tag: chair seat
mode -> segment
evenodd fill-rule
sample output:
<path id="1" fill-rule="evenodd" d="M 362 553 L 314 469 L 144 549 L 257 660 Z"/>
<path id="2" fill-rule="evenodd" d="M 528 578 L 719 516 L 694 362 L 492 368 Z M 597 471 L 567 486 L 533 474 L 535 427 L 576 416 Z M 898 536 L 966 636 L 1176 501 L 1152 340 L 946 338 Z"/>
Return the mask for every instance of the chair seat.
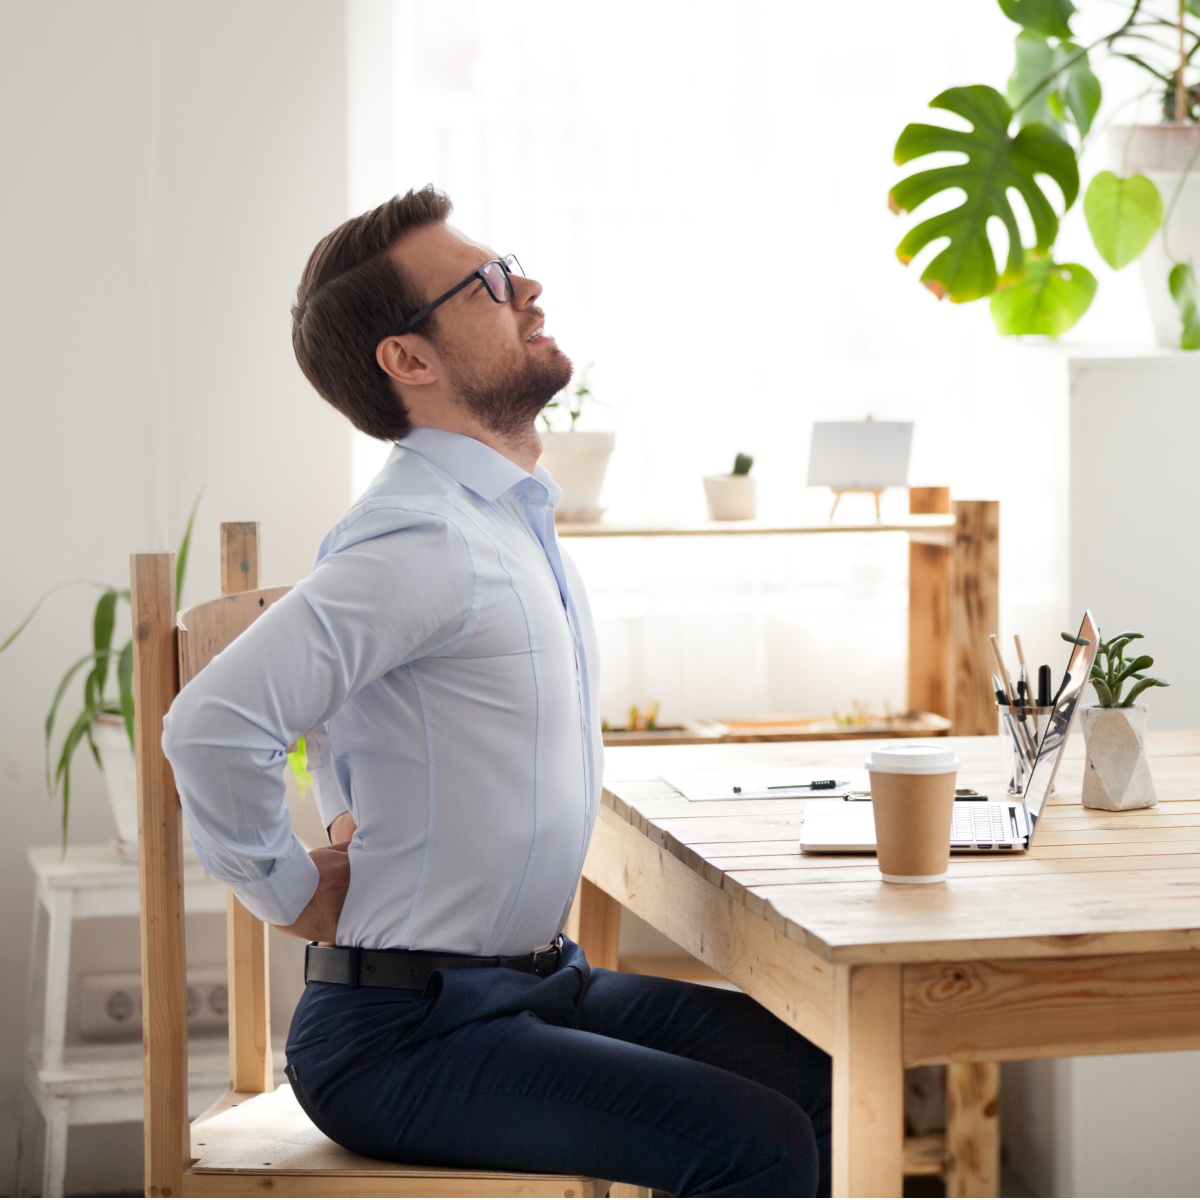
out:
<path id="1" fill-rule="evenodd" d="M 192 1163 L 184 1178 L 185 1195 L 335 1195 L 339 1194 L 405 1196 L 546 1196 L 591 1197 L 607 1195 L 610 1183 L 584 1177 L 513 1173 L 403 1165 L 362 1157 L 334 1143 L 313 1126 L 296 1101 L 290 1086 L 284 1085 L 271 1092 L 260 1094 L 229 1092 L 191 1124 Z"/>

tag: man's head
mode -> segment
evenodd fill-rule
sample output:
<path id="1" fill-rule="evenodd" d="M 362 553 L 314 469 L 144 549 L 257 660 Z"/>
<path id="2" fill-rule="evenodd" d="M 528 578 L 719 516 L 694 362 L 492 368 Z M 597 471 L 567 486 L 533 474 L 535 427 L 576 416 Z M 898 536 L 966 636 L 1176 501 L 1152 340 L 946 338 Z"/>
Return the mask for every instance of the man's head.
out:
<path id="1" fill-rule="evenodd" d="M 541 330 L 540 285 L 522 275 L 514 259 L 498 266 L 494 252 L 467 239 L 444 222 L 451 212 L 450 200 L 431 186 L 397 197 L 341 226 L 316 246 L 304 273 L 293 310 L 293 340 L 299 364 L 320 394 L 364 432 L 385 440 L 402 438 L 415 424 L 454 424 L 462 412 L 501 435 L 530 430 L 534 416 L 570 380 L 571 362 Z"/>

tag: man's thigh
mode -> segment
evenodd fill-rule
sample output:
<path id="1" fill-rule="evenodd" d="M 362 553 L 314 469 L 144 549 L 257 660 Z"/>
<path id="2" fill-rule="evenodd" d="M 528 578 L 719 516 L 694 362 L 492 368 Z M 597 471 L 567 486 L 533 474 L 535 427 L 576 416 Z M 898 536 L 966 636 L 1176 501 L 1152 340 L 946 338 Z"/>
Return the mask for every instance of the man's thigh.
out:
<path id="1" fill-rule="evenodd" d="M 681 981 L 593 969 L 580 1005 L 579 1028 L 713 1066 L 751 1080 L 786 1096 L 805 1112 L 812 1123 L 820 1157 L 819 1194 L 829 1194 L 832 1063 L 830 1057 L 742 992 Z"/>
<path id="2" fill-rule="evenodd" d="M 530 1012 L 479 1021 L 443 1037 L 368 1061 L 343 1057 L 334 1129 L 316 1111 L 311 1114 L 330 1135 L 362 1152 L 392 1160 L 520 1171 L 579 1173 L 657 1188 L 678 1195 L 811 1195 L 818 1184 L 817 1147 L 809 1119 L 796 1104 L 775 1089 L 709 1064 L 595 1032 L 546 1024 Z M 292 1062 L 299 1097 L 306 1099 L 304 1054 Z"/>

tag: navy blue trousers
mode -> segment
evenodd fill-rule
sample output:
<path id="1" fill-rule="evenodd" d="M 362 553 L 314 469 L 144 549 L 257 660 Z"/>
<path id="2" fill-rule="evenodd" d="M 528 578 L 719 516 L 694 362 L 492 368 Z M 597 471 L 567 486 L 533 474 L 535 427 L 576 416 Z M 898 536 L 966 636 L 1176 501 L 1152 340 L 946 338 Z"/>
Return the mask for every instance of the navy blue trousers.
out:
<path id="1" fill-rule="evenodd" d="M 743 994 L 676 981 L 591 969 L 578 946 L 567 943 L 562 965 L 545 980 L 501 967 L 435 972 L 425 992 L 309 983 L 294 1014 L 287 1050 L 287 1072 L 299 1102 L 317 1126 L 333 1140 L 366 1156 L 407 1163 L 586 1175 L 656 1188 L 677 1196 L 773 1196 L 830 1195 L 830 1058 Z"/>

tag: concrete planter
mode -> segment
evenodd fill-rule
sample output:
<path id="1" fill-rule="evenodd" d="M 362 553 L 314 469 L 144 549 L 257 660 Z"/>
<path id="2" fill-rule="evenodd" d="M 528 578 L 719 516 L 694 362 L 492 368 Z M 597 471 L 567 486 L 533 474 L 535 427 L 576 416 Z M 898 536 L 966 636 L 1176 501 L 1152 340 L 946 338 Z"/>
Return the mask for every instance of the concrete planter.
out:
<path id="1" fill-rule="evenodd" d="M 1086 744 L 1086 758 L 1082 794 L 1082 805 L 1091 808 L 1116 811 L 1150 807 L 1158 802 L 1144 750 L 1144 741 L 1148 712 L 1146 705 L 1135 705 L 1129 708 L 1084 707 L 1079 711 Z"/>
<path id="2" fill-rule="evenodd" d="M 754 519 L 756 512 L 756 480 L 750 475 L 711 475 L 703 478 L 710 519 L 717 521 Z"/>

